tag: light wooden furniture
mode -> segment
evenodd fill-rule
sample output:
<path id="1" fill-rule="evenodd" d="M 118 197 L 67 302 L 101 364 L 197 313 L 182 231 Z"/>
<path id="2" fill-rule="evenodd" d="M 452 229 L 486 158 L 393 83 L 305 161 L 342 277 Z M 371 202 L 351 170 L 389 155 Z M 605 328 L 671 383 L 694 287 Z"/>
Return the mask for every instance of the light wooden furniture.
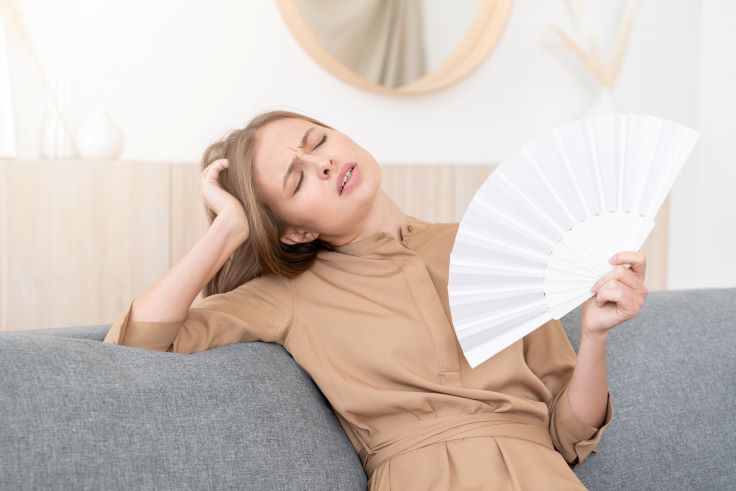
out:
<path id="1" fill-rule="evenodd" d="M 117 319 L 135 296 L 161 276 L 193 246 L 208 226 L 199 186 L 200 171 L 197 163 L 62 160 L 0 160 L 0 330 L 8 330 L 110 323 Z M 385 165 L 383 169 L 383 188 L 407 214 L 429 221 L 448 222 L 459 221 L 475 192 L 493 169 L 494 165 Z M 666 201 L 657 218 L 655 228 L 643 248 L 648 258 L 647 283 L 651 290 L 664 289 L 666 284 L 667 222 L 668 205 Z"/>

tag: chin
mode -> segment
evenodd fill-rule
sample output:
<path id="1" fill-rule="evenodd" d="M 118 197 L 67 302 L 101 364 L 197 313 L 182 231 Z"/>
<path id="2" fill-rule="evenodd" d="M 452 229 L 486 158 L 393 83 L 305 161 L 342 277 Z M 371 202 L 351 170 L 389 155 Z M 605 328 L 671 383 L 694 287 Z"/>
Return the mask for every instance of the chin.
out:
<path id="1" fill-rule="evenodd" d="M 356 190 L 359 195 L 366 197 L 368 204 L 372 204 L 381 190 L 382 173 L 377 164 L 371 168 L 371 172 L 367 175 L 363 172 L 362 176 L 362 180 L 360 184 L 360 188 Z"/>
<path id="2" fill-rule="evenodd" d="M 363 184 L 367 193 L 370 189 L 370 194 L 375 195 L 380 190 L 383 176 L 381 167 L 377 162 L 373 161 L 369 168 L 369 172 L 366 174 L 364 171 L 363 176 L 363 182 L 360 184 Z M 365 171 L 364 167 L 360 170 Z"/>

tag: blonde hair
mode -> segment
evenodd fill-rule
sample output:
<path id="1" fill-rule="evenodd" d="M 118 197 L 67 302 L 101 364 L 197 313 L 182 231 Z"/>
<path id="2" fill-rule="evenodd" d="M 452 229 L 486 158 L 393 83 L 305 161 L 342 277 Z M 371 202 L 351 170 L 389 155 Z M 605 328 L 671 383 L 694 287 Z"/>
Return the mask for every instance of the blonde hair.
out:
<path id="1" fill-rule="evenodd" d="M 258 132 L 266 124 L 282 118 L 299 118 L 326 128 L 333 128 L 311 117 L 290 111 L 277 110 L 263 113 L 254 117 L 245 128 L 233 130 L 218 141 L 208 146 L 203 155 L 201 163 L 202 170 L 217 159 L 226 158 L 230 165 L 219 174 L 219 181 L 222 187 L 239 201 L 245 210 L 250 231 L 249 238 L 243 243 L 206 284 L 202 292 L 204 297 L 214 294 L 228 292 L 261 275 L 272 275 L 290 278 L 301 274 L 312 265 L 318 253 L 323 250 L 334 250 L 332 245 L 319 239 L 304 244 L 286 244 L 279 240 L 285 230 L 285 225 L 271 210 L 257 193 L 254 172 L 254 149 Z M 215 220 L 216 214 L 204 205 L 210 225 Z"/>

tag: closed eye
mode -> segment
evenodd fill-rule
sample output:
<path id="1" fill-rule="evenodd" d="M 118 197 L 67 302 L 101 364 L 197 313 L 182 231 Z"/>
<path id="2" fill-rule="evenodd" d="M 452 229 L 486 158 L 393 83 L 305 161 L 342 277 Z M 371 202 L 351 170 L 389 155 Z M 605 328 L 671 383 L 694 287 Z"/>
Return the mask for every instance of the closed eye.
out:
<path id="1" fill-rule="evenodd" d="M 303 172 L 304 171 L 300 172 L 300 178 L 298 183 L 295 189 L 295 194 L 296 194 L 301 186 L 301 184 L 303 180 Z M 324 135 L 320 142 L 313 148 L 315 149 L 317 148 L 321 145 L 327 140 L 327 137 L 328 136 Z"/>
<path id="2" fill-rule="evenodd" d="M 300 178 L 298 183 L 295 189 L 295 193 L 298 192 L 299 189 L 303 180 L 303 172 L 304 171 L 300 172 Z"/>

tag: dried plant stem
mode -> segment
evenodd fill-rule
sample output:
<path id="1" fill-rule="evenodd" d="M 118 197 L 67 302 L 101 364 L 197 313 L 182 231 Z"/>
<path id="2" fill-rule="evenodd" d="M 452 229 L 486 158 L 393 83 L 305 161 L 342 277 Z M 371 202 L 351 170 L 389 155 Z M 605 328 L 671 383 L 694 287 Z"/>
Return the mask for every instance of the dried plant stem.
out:
<path id="1" fill-rule="evenodd" d="M 578 0 L 570 0 L 571 7 L 579 30 L 583 30 L 583 35 L 587 42 L 588 52 L 567 33 L 558 26 L 552 24 L 551 28 L 560 36 L 563 47 L 572 52 L 581 62 L 586 70 L 601 88 L 611 88 L 615 82 L 620 71 L 633 26 L 633 21 L 637 0 L 628 0 L 624 10 L 624 14 L 616 35 L 613 47 L 607 65 L 599 54 L 596 42 L 591 34 L 583 28 L 582 3 Z"/>
<path id="2" fill-rule="evenodd" d="M 610 86 L 616 80 L 620 70 L 633 27 L 633 22 L 637 0 L 628 0 L 621 25 L 617 33 L 609 60 L 607 71 Z"/>

